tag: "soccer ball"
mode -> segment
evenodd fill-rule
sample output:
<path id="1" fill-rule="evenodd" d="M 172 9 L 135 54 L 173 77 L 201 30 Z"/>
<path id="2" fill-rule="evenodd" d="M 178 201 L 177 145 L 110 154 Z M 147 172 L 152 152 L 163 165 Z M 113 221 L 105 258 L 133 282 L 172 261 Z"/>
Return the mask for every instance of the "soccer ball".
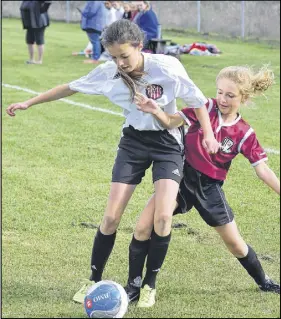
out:
<path id="1" fill-rule="evenodd" d="M 89 318 L 122 318 L 126 312 L 128 307 L 128 298 L 126 293 L 123 287 L 119 284 L 113 281 L 104 280 L 94 284 L 94 285 L 89 288 L 85 297 L 84 302 L 84 307 Z"/>

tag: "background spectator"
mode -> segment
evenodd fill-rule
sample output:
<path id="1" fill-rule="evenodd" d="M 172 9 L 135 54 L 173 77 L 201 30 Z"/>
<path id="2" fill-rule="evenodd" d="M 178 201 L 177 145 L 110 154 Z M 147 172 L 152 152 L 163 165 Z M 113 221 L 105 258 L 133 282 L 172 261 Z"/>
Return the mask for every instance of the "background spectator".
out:
<path id="1" fill-rule="evenodd" d="M 134 21 L 135 16 L 138 14 L 138 10 L 137 8 L 136 1 L 132 1 L 134 2 L 130 2 L 131 16 L 131 21 Z"/>
<path id="2" fill-rule="evenodd" d="M 137 5 L 139 13 L 135 18 L 136 19 L 135 23 L 138 24 L 138 25 L 145 34 L 144 49 L 148 48 L 149 41 L 153 38 L 157 38 L 158 28 L 158 21 L 157 17 L 155 13 L 152 9 L 150 5 L 149 1 L 138 1 Z"/>
<path id="3" fill-rule="evenodd" d="M 49 17 L 47 12 L 52 1 L 22 1 L 20 8 L 22 22 L 23 24 L 23 28 L 27 30 L 26 35 L 26 41 L 28 48 L 29 56 L 29 60 L 25 63 L 32 64 L 42 64 L 43 60 L 44 48 L 44 36 L 45 28 L 50 25 Z M 38 51 L 38 59 L 36 62 L 34 59 L 34 43 L 36 43 Z"/>
<path id="4" fill-rule="evenodd" d="M 116 21 L 117 20 L 122 19 L 123 17 L 124 12 L 124 8 L 122 6 L 120 1 L 112 1 L 112 5 L 115 10 Z"/>
<path id="5" fill-rule="evenodd" d="M 131 3 L 125 2 L 123 5 L 124 10 L 123 17 L 125 19 L 131 20 L 131 16 L 132 16 L 130 4 Z"/>
<path id="6" fill-rule="evenodd" d="M 113 8 L 112 3 L 111 1 L 105 1 L 104 4 L 107 10 L 105 11 L 107 12 L 106 15 L 106 26 L 108 26 L 112 23 L 116 21 L 116 14 L 114 13 L 117 11 Z"/>
<path id="7" fill-rule="evenodd" d="M 106 16 L 106 12 L 104 4 L 100 1 L 87 1 L 86 5 L 82 13 L 81 26 L 82 30 L 86 31 L 88 37 L 91 43 L 93 48 L 93 52 L 90 59 L 84 61 L 84 63 L 98 63 L 98 60 L 101 54 L 101 49 L 100 36 L 102 31 L 105 26 Z"/>

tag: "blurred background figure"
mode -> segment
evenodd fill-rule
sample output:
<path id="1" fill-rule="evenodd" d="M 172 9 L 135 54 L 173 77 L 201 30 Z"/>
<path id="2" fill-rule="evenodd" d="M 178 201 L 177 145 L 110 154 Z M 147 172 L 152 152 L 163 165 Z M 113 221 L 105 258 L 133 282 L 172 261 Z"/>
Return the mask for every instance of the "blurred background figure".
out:
<path id="1" fill-rule="evenodd" d="M 135 10 L 134 9 L 134 13 L 131 21 L 137 24 L 137 22 L 139 18 L 143 13 L 142 9 L 141 11 L 142 4 L 141 6 L 142 1 L 136 1 L 132 2 L 132 5 Z"/>
<path id="2" fill-rule="evenodd" d="M 101 47 L 100 38 L 103 28 L 105 27 L 107 14 L 103 1 L 87 1 L 86 5 L 82 12 L 81 25 L 82 30 L 86 31 L 88 38 L 92 45 L 92 52 L 91 59 L 85 60 L 84 59 L 84 63 L 92 63 L 97 64 L 101 54 Z"/>
<path id="3" fill-rule="evenodd" d="M 122 19 L 123 17 L 124 12 L 124 8 L 122 6 L 120 1 L 112 1 L 112 5 L 115 10 L 116 21 L 117 20 Z"/>
<path id="4" fill-rule="evenodd" d="M 144 49 L 148 49 L 149 43 L 149 41 L 153 38 L 157 38 L 158 32 L 158 21 L 157 17 L 155 13 L 152 9 L 150 5 L 149 1 L 137 1 L 137 7 L 139 12 L 137 16 L 135 18 L 135 22 L 145 34 L 144 47 Z"/>
<path id="5" fill-rule="evenodd" d="M 47 12 L 52 1 L 22 1 L 20 8 L 22 22 L 23 24 L 23 28 L 27 30 L 26 35 L 26 42 L 28 47 L 29 59 L 25 63 L 32 64 L 43 64 L 44 44 L 44 36 L 45 28 L 50 25 L 49 17 Z M 34 43 L 36 43 L 38 52 L 38 59 L 39 60 L 35 61 L 34 56 Z"/>
<path id="6" fill-rule="evenodd" d="M 136 1 L 134 1 L 130 2 L 131 20 L 132 21 L 134 21 L 135 16 L 138 14 L 138 10 L 137 8 Z"/>
<path id="7" fill-rule="evenodd" d="M 115 11 L 116 13 L 116 11 L 112 5 L 112 1 L 106 1 L 105 0 L 104 5 L 107 10 L 105 11 L 107 12 L 106 15 L 106 26 L 110 26 L 109 25 L 117 20 L 116 17 Z"/>
<path id="8" fill-rule="evenodd" d="M 72 55 L 75 56 L 79 55 L 83 55 L 87 58 L 88 58 L 92 56 L 92 52 L 93 48 L 92 43 L 89 41 L 86 47 L 85 48 L 85 49 L 78 51 L 72 52 Z"/>
<path id="9" fill-rule="evenodd" d="M 126 2 L 124 2 L 123 6 L 124 10 L 123 17 L 121 18 L 131 20 L 131 16 L 132 16 L 131 12 L 131 8 L 130 3 Z"/>

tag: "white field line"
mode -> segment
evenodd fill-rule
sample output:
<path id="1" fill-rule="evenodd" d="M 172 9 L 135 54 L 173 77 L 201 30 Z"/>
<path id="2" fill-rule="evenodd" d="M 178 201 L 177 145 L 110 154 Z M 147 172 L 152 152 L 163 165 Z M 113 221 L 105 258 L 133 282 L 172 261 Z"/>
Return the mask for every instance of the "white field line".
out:
<path id="1" fill-rule="evenodd" d="M 77 106 L 83 107 L 89 109 L 106 113 L 118 116 L 120 116 L 124 117 L 125 116 L 121 113 L 120 113 L 105 109 L 92 106 L 87 104 L 76 102 L 73 101 L 68 99 L 63 98 L 58 101 L 63 101 L 63 102 Z M 2 86 L 8 88 L 14 89 L 17 90 L 22 91 L 36 95 L 41 94 L 38 92 L 36 92 L 27 88 L 23 88 L 18 86 L 2 83 Z M 280 155 L 280 151 L 275 149 L 269 148 L 265 148 L 265 150 L 268 154 L 269 153 L 277 155 Z"/>
<path id="2" fill-rule="evenodd" d="M 73 105 L 82 107 L 94 110 L 94 111 L 98 111 L 111 114 L 113 115 L 120 116 L 124 117 L 122 113 L 120 113 L 105 109 L 91 106 L 87 104 L 76 102 L 73 101 L 68 99 L 63 98 L 58 101 L 62 101 L 68 104 L 72 104 Z M 36 92 L 27 88 L 23 88 L 21 87 L 8 84 L 2 83 L 2 86 L 13 89 L 30 93 L 35 95 L 39 95 L 40 93 L 41 92 Z"/>

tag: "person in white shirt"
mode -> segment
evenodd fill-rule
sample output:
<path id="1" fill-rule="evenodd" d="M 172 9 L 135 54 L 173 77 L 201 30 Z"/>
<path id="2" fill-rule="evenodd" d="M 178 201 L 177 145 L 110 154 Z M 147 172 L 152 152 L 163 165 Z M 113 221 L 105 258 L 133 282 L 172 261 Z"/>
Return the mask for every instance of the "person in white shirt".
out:
<path id="1" fill-rule="evenodd" d="M 124 8 L 122 6 L 120 1 L 112 1 L 112 5 L 115 10 L 116 21 L 117 20 L 122 19 L 123 17 L 124 12 Z"/>
<path id="2" fill-rule="evenodd" d="M 141 181 L 147 169 L 152 165 L 155 201 L 154 220 L 154 233 L 151 239 L 149 254 L 155 255 L 154 261 L 151 265 L 152 269 L 160 269 L 166 255 L 170 239 L 173 205 L 178 193 L 179 185 L 183 175 L 183 146 L 180 129 L 167 130 L 150 114 L 138 110 L 133 98 L 138 92 L 157 101 L 163 110 L 170 114 L 176 113 L 176 97 L 182 98 L 189 106 L 193 108 L 204 133 L 203 145 L 209 153 L 217 153 L 219 145 L 214 136 L 207 111 L 205 107 L 206 98 L 189 77 L 181 63 L 175 58 L 171 56 L 143 53 L 143 34 L 137 25 L 126 19 L 122 19 L 113 23 L 105 29 L 102 35 L 102 44 L 112 57 L 113 61 L 109 61 L 97 67 L 87 75 L 77 80 L 56 87 L 26 101 L 9 105 L 6 111 L 11 116 L 15 116 L 15 111 L 27 109 L 33 105 L 56 100 L 79 92 L 87 94 L 107 96 L 109 100 L 123 109 L 125 121 L 112 173 L 112 181 L 107 206 L 100 226 L 95 236 L 91 260 L 91 277 L 73 297 L 74 302 L 83 303 L 87 290 L 93 283 L 101 280 L 103 271 L 114 245 L 117 229 L 124 211 L 136 187 Z"/>
<path id="3" fill-rule="evenodd" d="M 104 4 L 107 10 L 105 11 L 107 12 L 106 17 L 106 21 L 105 25 L 108 26 L 117 20 L 116 15 L 116 11 L 114 7 L 112 6 L 112 2 L 110 1 L 105 1 Z"/>

